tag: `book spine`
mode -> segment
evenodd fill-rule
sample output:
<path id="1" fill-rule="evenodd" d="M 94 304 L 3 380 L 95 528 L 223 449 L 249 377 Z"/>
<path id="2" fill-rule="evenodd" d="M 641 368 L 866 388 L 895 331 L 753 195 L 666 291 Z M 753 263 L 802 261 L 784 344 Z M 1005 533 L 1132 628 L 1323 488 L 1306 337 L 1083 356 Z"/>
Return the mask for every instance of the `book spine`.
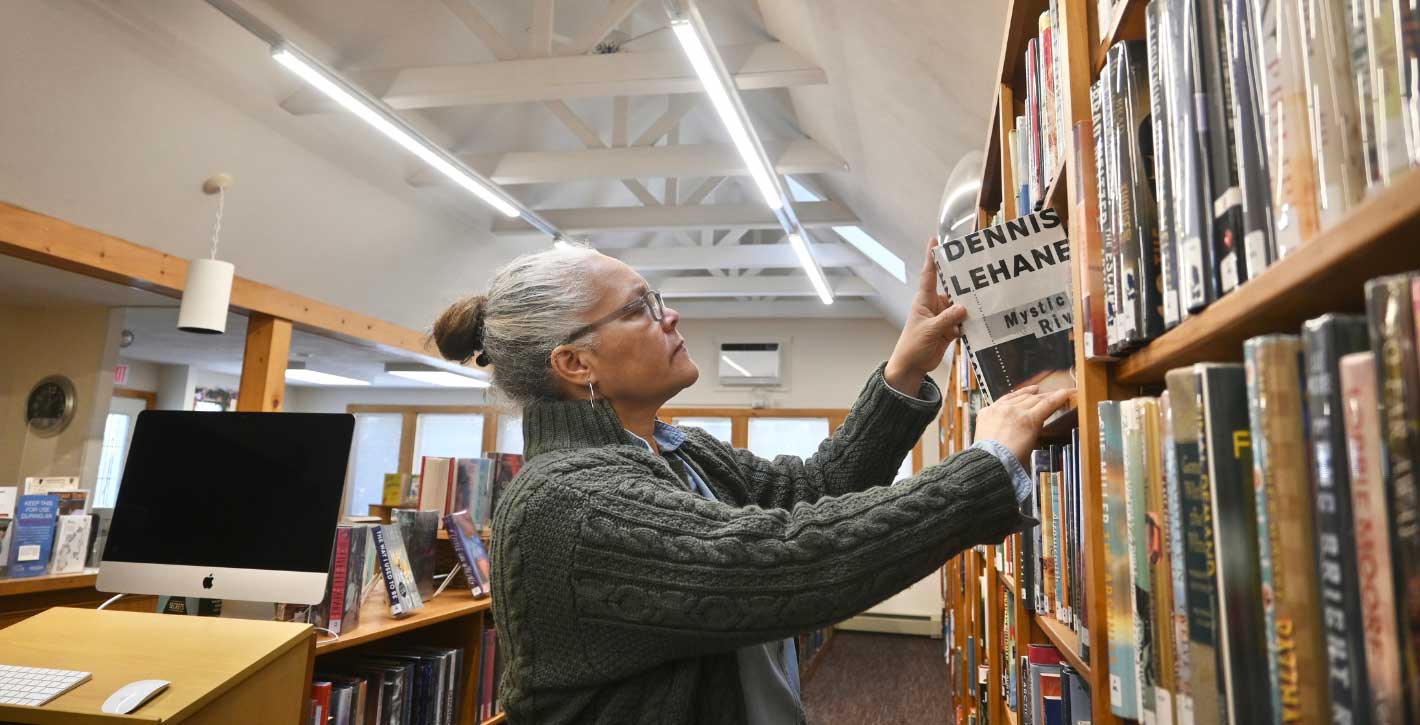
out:
<path id="1" fill-rule="evenodd" d="M 1179 304 L 1178 283 L 1171 161 L 1171 147 L 1173 131 L 1170 127 L 1169 98 L 1166 88 L 1167 58 L 1160 45 L 1166 32 L 1165 28 L 1167 7 L 1167 0 L 1150 0 L 1146 8 L 1148 64 L 1155 171 L 1158 243 L 1163 305 L 1162 321 L 1165 329 L 1175 327 L 1182 319 Z"/>
<path id="2" fill-rule="evenodd" d="M 353 529 L 346 527 L 337 527 L 333 555 L 333 564 L 329 576 L 329 608 L 326 618 L 328 628 L 337 635 L 342 632 L 342 627 L 349 567 L 350 540 Z"/>
<path id="3" fill-rule="evenodd" d="M 1160 399 L 1161 436 L 1164 476 L 1164 494 L 1165 524 L 1168 553 L 1169 608 L 1167 625 L 1161 625 L 1161 631 L 1167 631 L 1172 640 L 1172 659 L 1165 661 L 1164 667 L 1172 669 L 1173 697 L 1177 722 L 1181 725 L 1192 725 L 1191 673 L 1189 663 L 1188 621 L 1184 537 L 1185 529 L 1178 454 L 1174 424 L 1175 410 L 1172 391 L 1166 389 Z"/>
<path id="4" fill-rule="evenodd" d="M 1401 0 L 1397 4 L 1397 43 L 1401 69 L 1401 93 L 1405 136 L 1411 164 L 1420 166 L 1420 3 L 1413 0 Z"/>
<path id="5" fill-rule="evenodd" d="M 1125 108 L 1127 141 L 1123 158 L 1127 169 L 1123 177 L 1130 189 L 1131 215 L 1125 218 L 1134 251 L 1131 256 L 1136 258 L 1137 288 L 1134 314 L 1136 334 L 1140 342 L 1156 337 L 1164 332 L 1163 274 L 1161 264 L 1157 194 L 1156 157 L 1160 144 L 1154 134 L 1160 125 L 1153 116 L 1147 46 L 1142 40 L 1123 44 L 1125 72 L 1123 81 L 1127 90 Z"/>
<path id="6" fill-rule="evenodd" d="M 1317 184 L 1312 155 L 1311 125 L 1308 118 L 1307 92 L 1301 44 L 1300 4 L 1285 2 L 1267 2 L 1252 5 L 1259 15 L 1260 36 L 1258 46 L 1263 80 L 1266 87 L 1263 117 L 1270 175 L 1275 258 L 1283 258 L 1294 251 L 1317 232 Z"/>
<path id="7" fill-rule="evenodd" d="M 1365 317 L 1344 315 L 1329 315 L 1305 323 L 1303 330 L 1312 484 L 1315 496 L 1317 569 L 1332 721 L 1342 723 L 1369 725 L 1367 671 L 1361 637 L 1359 591 L 1356 580 L 1357 569 L 1346 431 L 1342 418 L 1343 399 L 1337 371 L 1341 356 L 1368 349 Z"/>
<path id="8" fill-rule="evenodd" d="M 1181 102 L 1170 106 L 1173 115 L 1171 128 L 1182 130 L 1176 136 L 1175 210 L 1178 217 L 1178 232 L 1181 303 L 1184 316 L 1201 311 L 1218 297 L 1217 270 L 1213 262 L 1212 200 L 1207 151 L 1207 97 L 1199 70 L 1199 36 L 1198 19 L 1193 7 L 1199 0 L 1169 0 L 1174 23 L 1171 27 L 1170 47 L 1174 55 L 1176 96 Z"/>
<path id="9" fill-rule="evenodd" d="M 1372 348 L 1375 358 L 1382 436 L 1386 454 L 1381 464 L 1391 510 L 1391 539 L 1397 606 L 1397 631 L 1400 641 L 1402 688 L 1405 698 L 1403 712 L 1406 722 L 1420 722 L 1420 499 L 1417 495 L 1416 466 L 1420 442 L 1420 362 L 1417 358 L 1415 321 L 1411 296 L 1412 279 L 1401 274 L 1368 281 L 1366 289 Z"/>
<path id="10" fill-rule="evenodd" d="M 1111 223 L 1115 244 L 1117 314 L 1120 351 L 1142 343 L 1143 317 L 1141 254 L 1143 246 L 1137 224 L 1140 206 L 1148 205 L 1137 196 L 1140 187 L 1136 183 L 1136 146 L 1139 140 L 1134 127 L 1133 54 L 1130 50 L 1138 43 L 1120 43 L 1109 49 L 1107 94 L 1108 143 L 1111 149 L 1107 170 L 1115 198 Z"/>
<path id="11" fill-rule="evenodd" d="M 1302 384 L 1302 341 L 1295 335 L 1272 335 L 1248 340 L 1245 346 L 1259 540 L 1262 591 L 1271 593 L 1263 598 L 1272 711 L 1284 722 L 1296 722 L 1327 711 L 1326 672 L 1314 537 L 1295 534 L 1315 525 L 1314 495 L 1295 483 L 1308 480 L 1308 460 Z"/>
<path id="12" fill-rule="evenodd" d="M 1367 0 L 1345 0 L 1345 20 L 1347 45 L 1349 52 L 1351 75 L 1358 108 L 1358 126 L 1360 147 L 1363 163 L 1364 178 L 1368 187 L 1375 188 L 1383 183 L 1378 158 L 1376 119 L 1376 106 L 1370 64 L 1370 48 L 1367 36 L 1369 27 L 1367 5 Z"/>
<path id="13" fill-rule="evenodd" d="M 1402 71 L 1397 43 L 1397 1 L 1391 0 L 1387 2 L 1365 2 L 1368 61 L 1365 71 L 1369 73 L 1373 98 L 1376 156 L 1380 184 L 1389 184 L 1394 176 L 1406 170 L 1409 164 L 1404 128 L 1403 104 L 1400 84 Z"/>
<path id="14" fill-rule="evenodd" d="M 1219 608 L 1217 642 L 1227 721 L 1234 723 L 1263 723 L 1271 720 L 1258 550 L 1257 514 L 1252 473 L 1252 453 L 1244 372 L 1241 365 L 1202 365 L 1202 380 L 1204 435 L 1211 499 L 1214 541 L 1218 552 L 1227 552 L 1215 558 Z"/>
<path id="15" fill-rule="evenodd" d="M 1122 438 L 1124 453 L 1123 463 L 1125 482 L 1124 497 L 1126 540 L 1128 545 L 1131 614 L 1133 643 L 1133 662 L 1125 665 L 1133 667 L 1138 685 L 1135 690 L 1137 706 L 1141 723 L 1152 725 L 1157 722 L 1155 697 L 1156 679 L 1150 667 L 1153 642 L 1151 605 L 1152 601 L 1148 554 L 1145 498 L 1146 494 L 1145 447 L 1143 420 L 1145 414 L 1144 399 L 1124 401 L 1121 407 Z"/>
<path id="16" fill-rule="evenodd" d="M 445 516 L 445 529 L 450 535 L 450 541 L 460 565 L 463 569 L 465 578 L 473 596 L 478 597 L 485 593 L 480 583 L 471 556 L 462 543 L 453 515 Z"/>
<path id="17" fill-rule="evenodd" d="M 1204 91 L 1203 105 L 1198 114 L 1199 127 L 1206 140 L 1207 165 L 1212 196 L 1206 201 L 1211 204 L 1212 240 L 1220 294 L 1228 293 L 1247 280 L 1243 258 L 1242 194 L 1239 186 L 1236 159 L 1236 139 L 1232 125 L 1232 79 L 1228 72 L 1225 12 L 1223 3 L 1195 2 L 1199 43 L 1198 47 L 1200 86 Z"/>
<path id="18" fill-rule="evenodd" d="M 1103 353 L 1107 354 L 1117 340 L 1117 321 L 1115 300 L 1113 244 L 1109 226 L 1112 194 L 1106 171 L 1107 139 L 1104 105 L 1106 96 L 1105 75 L 1091 86 L 1092 133 L 1098 198 L 1098 216 L 1097 221 L 1101 236 L 1102 252 L 1102 262 L 1103 302 L 1106 344 Z"/>
<path id="19" fill-rule="evenodd" d="M 1180 475 L 1181 511 L 1184 521 L 1184 558 L 1185 562 L 1188 646 L 1189 696 L 1180 700 L 1180 711 L 1190 714 L 1198 725 L 1210 725 L 1223 722 L 1217 650 L 1219 593 L 1214 573 L 1217 565 L 1217 554 L 1205 447 L 1202 443 L 1202 409 L 1198 375 L 1194 369 L 1186 368 L 1168 372 L 1166 380 L 1174 412 L 1175 447 Z"/>
<path id="20" fill-rule="evenodd" d="M 1171 551 L 1168 546 L 1167 527 L 1170 513 L 1165 504 L 1161 401 L 1146 398 L 1140 401 L 1143 416 L 1145 488 L 1145 547 L 1150 580 L 1148 607 L 1152 637 L 1147 666 L 1154 683 L 1155 716 L 1159 725 L 1174 725 L 1176 684 L 1173 657 L 1172 596 L 1170 562 Z"/>
<path id="21" fill-rule="evenodd" d="M 1347 355 L 1341 359 L 1339 375 L 1345 398 L 1343 416 L 1345 423 L 1357 557 L 1357 587 L 1361 602 L 1361 631 L 1371 687 L 1367 713 L 1375 723 L 1402 723 L 1402 688 L 1395 592 L 1389 580 L 1392 560 L 1388 531 L 1389 519 L 1385 488 L 1381 471 L 1383 455 L 1374 356 L 1367 352 Z"/>
<path id="22" fill-rule="evenodd" d="M 1109 646 L 1109 695 L 1111 710 L 1118 717 L 1134 719 L 1139 717 L 1134 647 L 1133 600 L 1125 507 L 1124 459 L 1121 402 L 1103 400 L 1098 407 L 1100 438 L 1100 460 L 1103 500 L 1102 523 L 1106 552 L 1105 587 L 1108 606 L 1107 626 Z"/>
<path id="23" fill-rule="evenodd" d="M 383 531 L 382 526 L 373 526 L 372 532 L 380 567 L 385 585 L 392 614 L 397 615 L 402 614 L 404 610 L 400 602 L 397 586 L 396 575 L 394 565 L 390 558 Z"/>
<path id="24" fill-rule="evenodd" d="M 1255 18 L 1250 12 L 1256 0 L 1228 0 L 1223 9 L 1227 20 L 1226 55 L 1231 82 L 1231 121 L 1235 136 L 1234 159 L 1241 196 L 1241 213 L 1243 229 L 1242 258 L 1244 278 L 1250 279 L 1257 276 L 1273 262 L 1274 234 L 1272 223 L 1270 176 L 1266 152 L 1264 105 L 1265 99 L 1255 41 Z"/>
<path id="25" fill-rule="evenodd" d="M 1364 192 L 1364 153 L 1361 148 L 1359 110 L 1356 98 L 1343 8 L 1330 2 L 1302 2 L 1301 7 L 1303 66 L 1317 184 L 1317 205 L 1319 230 L 1329 228 L 1342 219 L 1344 213 L 1357 203 Z"/>

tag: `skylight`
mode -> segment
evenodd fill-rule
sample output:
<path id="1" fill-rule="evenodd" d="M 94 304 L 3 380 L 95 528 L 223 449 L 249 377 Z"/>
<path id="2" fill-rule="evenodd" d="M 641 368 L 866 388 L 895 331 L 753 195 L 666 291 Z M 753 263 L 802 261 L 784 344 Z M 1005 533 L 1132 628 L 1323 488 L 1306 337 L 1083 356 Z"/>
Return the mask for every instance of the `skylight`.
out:
<path id="1" fill-rule="evenodd" d="M 906 283 L 906 269 L 904 261 L 892 252 L 859 226 L 834 226 L 833 230 L 866 256 L 885 270 L 901 283 Z M 801 203 L 823 201 L 821 197 L 808 189 L 791 176 L 784 176 L 793 201 Z"/>

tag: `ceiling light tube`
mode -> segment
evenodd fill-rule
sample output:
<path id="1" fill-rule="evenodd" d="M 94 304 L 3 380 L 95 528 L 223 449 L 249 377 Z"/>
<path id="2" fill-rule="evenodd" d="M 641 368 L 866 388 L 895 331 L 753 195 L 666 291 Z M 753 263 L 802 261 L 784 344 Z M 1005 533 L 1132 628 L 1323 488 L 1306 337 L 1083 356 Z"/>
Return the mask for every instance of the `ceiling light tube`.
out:
<path id="1" fill-rule="evenodd" d="M 821 301 L 826 305 L 832 304 L 834 299 L 822 271 L 813 258 L 805 238 L 806 232 L 789 234 L 788 238 L 789 242 L 810 280 Z"/>
<path id="2" fill-rule="evenodd" d="M 310 369 L 306 363 L 301 361 L 294 361 L 289 363 L 285 373 L 285 381 L 290 382 L 297 382 L 329 386 L 371 386 L 369 381 L 318 371 Z"/>
<path id="3" fill-rule="evenodd" d="M 692 6 L 686 12 L 671 19 L 671 26 L 695 72 L 753 179 L 771 209 L 779 210 L 784 202 L 766 155 L 754 136 L 747 115 L 737 101 L 732 79 L 726 70 L 697 13 Z"/>
<path id="4" fill-rule="evenodd" d="M 449 154 L 426 140 L 401 120 L 381 107 L 383 103 L 371 98 L 307 55 L 287 42 L 273 46 L 272 55 L 274 59 L 328 97 L 443 174 L 508 217 L 521 217 L 520 211 Z"/>

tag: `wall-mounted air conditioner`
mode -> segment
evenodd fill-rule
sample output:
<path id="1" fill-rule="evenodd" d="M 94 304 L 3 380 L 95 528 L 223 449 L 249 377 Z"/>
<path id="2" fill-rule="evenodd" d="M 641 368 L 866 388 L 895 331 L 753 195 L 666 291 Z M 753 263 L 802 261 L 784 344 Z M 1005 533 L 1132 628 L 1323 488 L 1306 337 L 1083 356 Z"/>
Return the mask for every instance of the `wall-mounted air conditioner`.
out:
<path id="1" fill-rule="evenodd" d="M 717 365 L 719 382 L 723 386 L 747 387 L 752 386 L 779 386 L 782 382 L 782 344 L 778 342 L 728 342 L 719 344 Z"/>

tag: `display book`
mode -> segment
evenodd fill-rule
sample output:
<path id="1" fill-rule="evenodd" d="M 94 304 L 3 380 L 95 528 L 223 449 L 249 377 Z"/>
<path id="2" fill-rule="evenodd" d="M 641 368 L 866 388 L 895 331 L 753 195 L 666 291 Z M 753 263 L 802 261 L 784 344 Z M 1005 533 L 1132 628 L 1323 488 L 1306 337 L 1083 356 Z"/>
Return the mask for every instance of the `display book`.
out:
<path id="1" fill-rule="evenodd" d="M 1338 221 L 1368 195 L 1388 185 L 1420 161 L 1420 134 L 1414 133 L 1420 113 L 1420 86 L 1415 85 L 1420 33 L 1397 31 L 1420 22 L 1410 3 L 1357 3 L 1335 0 L 1310 3 L 1150 0 L 1145 7 L 1146 40 L 1121 42 L 1109 48 L 1098 80 L 1091 87 L 1091 127 L 1094 141 L 1108 352 L 1118 356 L 1136 349 L 1233 290 Z"/>
<path id="2" fill-rule="evenodd" d="M 480 531 L 487 531 L 491 525 L 493 511 L 499 495 L 521 469 L 523 461 L 521 454 L 493 452 L 482 458 L 461 458 L 425 456 L 420 459 L 420 473 L 416 475 L 396 473 L 386 474 L 383 505 L 435 512 L 439 521 L 455 511 L 467 511 Z"/>
<path id="3" fill-rule="evenodd" d="M 1151 722 L 1268 722 L 1313 718 L 1358 723 L 1413 721 L 1420 717 L 1420 684 L 1413 657 L 1420 639 L 1420 535 L 1413 463 L 1420 451 L 1420 362 L 1415 353 L 1420 340 L 1420 273 L 1375 279 L 1366 285 L 1367 316 L 1329 315 L 1308 321 L 1299 333 L 1254 337 L 1244 344 L 1244 363 L 1203 363 L 1169 371 L 1162 397 L 1102 402 L 1098 408 L 1107 545 L 1111 709 L 1116 715 Z M 1135 537 L 1134 546 L 1115 546 L 1122 530 Z M 1120 495 L 1127 526 L 1114 525 Z M 1133 596 L 1115 597 L 1125 576 Z M 1148 546 L 1137 545 L 1141 527 Z"/>
<path id="4" fill-rule="evenodd" d="M 112 509 L 89 507 L 89 492 L 80 489 L 78 477 L 31 477 L 25 479 L 23 487 L 9 486 L 0 487 L 0 577 L 20 578 L 44 575 L 77 574 L 97 565 L 103 542 L 100 537 L 106 530 Z"/>
<path id="5" fill-rule="evenodd" d="M 1061 216 L 1053 209 L 1048 209 L 943 241 L 932 249 L 941 287 L 969 312 L 962 326 L 962 342 L 989 401 L 1028 385 L 1036 384 L 1045 391 L 1074 387 L 1073 317 L 1070 270 L 1070 248 Z"/>

